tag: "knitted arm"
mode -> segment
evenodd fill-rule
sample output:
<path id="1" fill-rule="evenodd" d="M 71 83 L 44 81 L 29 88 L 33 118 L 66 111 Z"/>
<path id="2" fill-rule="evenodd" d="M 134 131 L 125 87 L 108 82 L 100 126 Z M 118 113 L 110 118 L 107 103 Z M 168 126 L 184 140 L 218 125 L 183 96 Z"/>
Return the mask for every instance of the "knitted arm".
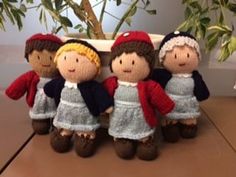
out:
<path id="1" fill-rule="evenodd" d="M 102 84 L 98 83 L 96 83 L 94 89 L 93 87 L 93 92 L 95 100 L 99 108 L 99 112 L 101 113 L 105 112 L 108 108 L 112 107 L 114 104 L 113 98 L 111 97 L 103 86 Z"/>
<path id="2" fill-rule="evenodd" d="M 167 86 L 166 85 L 171 78 L 172 76 L 170 72 L 165 69 L 163 69 L 157 68 L 159 69 L 154 69 L 152 74 L 151 79 L 155 81 L 161 85 L 163 89 Z"/>
<path id="3" fill-rule="evenodd" d="M 152 81 L 150 81 L 149 91 L 148 91 L 150 98 L 151 104 L 155 106 L 160 113 L 164 115 L 168 113 L 173 109 L 175 104 L 174 103 L 165 92 L 159 84 Z"/>
<path id="4" fill-rule="evenodd" d="M 27 87 L 30 87 L 26 84 L 30 84 L 29 83 L 33 76 L 32 72 L 28 72 L 23 74 L 19 77 L 6 89 L 5 94 L 12 99 L 16 100 L 22 97 L 27 91 Z"/>
<path id="5" fill-rule="evenodd" d="M 43 89 L 44 89 L 44 92 L 48 97 L 53 98 L 54 98 L 55 93 L 54 93 L 57 81 L 57 79 L 54 79 L 49 82 L 47 83 L 46 84 Z"/>
<path id="6" fill-rule="evenodd" d="M 196 97 L 198 101 L 202 101 L 207 99 L 208 98 L 210 94 L 208 89 L 205 83 L 202 78 L 202 77 L 198 71 L 194 71 L 192 76 L 194 80 L 194 94 Z"/>

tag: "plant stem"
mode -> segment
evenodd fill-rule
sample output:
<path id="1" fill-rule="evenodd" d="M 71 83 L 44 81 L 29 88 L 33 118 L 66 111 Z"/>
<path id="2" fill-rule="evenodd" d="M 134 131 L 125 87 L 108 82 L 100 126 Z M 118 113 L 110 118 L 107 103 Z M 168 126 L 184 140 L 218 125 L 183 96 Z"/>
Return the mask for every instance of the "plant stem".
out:
<path id="1" fill-rule="evenodd" d="M 90 0 L 82 0 L 81 3 L 81 4 L 83 8 L 86 13 L 86 18 L 87 22 L 92 22 L 90 23 L 94 26 L 92 26 L 92 30 L 94 34 L 97 39 L 105 39 L 105 34 L 103 32 L 101 24 L 98 20 L 95 14 L 89 1 Z"/>
<path id="2" fill-rule="evenodd" d="M 106 7 L 107 0 L 104 0 L 103 4 L 100 15 L 99 22 L 102 24 L 103 19 L 105 11 L 105 7 Z"/>
<path id="3" fill-rule="evenodd" d="M 122 17 L 120 21 L 117 25 L 112 35 L 112 39 L 114 39 L 121 27 L 124 22 L 129 15 L 132 10 L 137 4 L 139 1 L 140 0 L 135 0 L 130 6 Z"/>
<path id="4" fill-rule="evenodd" d="M 120 22 L 121 19 L 106 11 L 104 11 L 104 12 L 117 20 L 119 20 Z"/>

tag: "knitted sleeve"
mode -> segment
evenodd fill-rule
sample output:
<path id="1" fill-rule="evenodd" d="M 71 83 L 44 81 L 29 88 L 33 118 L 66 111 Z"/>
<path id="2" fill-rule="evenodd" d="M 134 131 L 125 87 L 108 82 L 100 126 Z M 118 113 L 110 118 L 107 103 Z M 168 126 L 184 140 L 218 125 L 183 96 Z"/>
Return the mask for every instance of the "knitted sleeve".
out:
<path id="1" fill-rule="evenodd" d="M 165 88 L 166 85 L 171 78 L 172 76 L 170 72 L 165 69 L 157 68 L 153 70 L 151 77 L 151 79 L 155 81 L 161 85 L 163 89 L 164 88 Z"/>
<path id="2" fill-rule="evenodd" d="M 35 74 L 34 72 L 30 71 L 26 73 L 25 73 L 20 76 L 12 83 L 11 84 L 6 90 L 5 93 L 8 97 L 14 100 L 17 100 L 21 98 L 27 91 L 29 87 L 29 85 Z"/>
<path id="3" fill-rule="evenodd" d="M 209 91 L 203 79 L 202 78 L 202 77 L 198 71 L 194 71 L 192 76 L 194 80 L 194 94 L 196 97 L 198 101 L 202 101 L 207 99 L 210 95 Z"/>
<path id="4" fill-rule="evenodd" d="M 110 77 L 108 78 L 103 81 L 103 85 L 104 87 L 107 91 L 109 95 L 113 97 L 115 92 L 115 88 L 116 89 L 118 85 L 117 82 L 117 78 L 115 77 Z"/>
<path id="5" fill-rule="evenodd" d="M 159 84 L 154 82 L 155 81 L 149 81 L 148 94 L 150 98 L 151 104 L 154 105 L 161 114 L 164 115 L 168 113 L 173 109 L 175 105 L 173 101 L 170 98 L 165 92 Z"/>
<path id="6" fill-rule="evenodd" d="M 58 80 L 56 79 L 54 79 L 49 82 L 45 84 L 44 88 L 44 92 L 48 97 L 53 98 L 54 98 L 55 94 L 55 90 Z"/>
<path id="7" fill-rule="evenodd" d="M 94 97 L 99 109 L 100 114 L 101 113 L 105 112 L 108 108 L 114 105 L 114 103 L 113 99 L 108 93 L 102 84 L 101 84 L 97 82 L 95 82 L 95 84 L 93 88 L 93 91 Z"/>

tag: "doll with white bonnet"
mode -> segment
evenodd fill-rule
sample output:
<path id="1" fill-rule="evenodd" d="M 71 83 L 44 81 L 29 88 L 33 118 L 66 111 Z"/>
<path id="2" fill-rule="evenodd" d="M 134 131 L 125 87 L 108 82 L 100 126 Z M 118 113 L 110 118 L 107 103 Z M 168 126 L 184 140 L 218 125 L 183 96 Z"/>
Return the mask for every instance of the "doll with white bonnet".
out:
<path id="1" fill-rule="evenodd" d="M 175 104 L 175 108 L 169 113 L 166 116 L 162 121 L 162 129 L 163 135 L 165 140 L 169 142 L 178 142 L 180 135 L 184 138 L 194 138 L 197 133 L 197 120 L 200 115 L 199 105 L 199 101 L 203 101 L 209 97 L 209 92 L 207 87 L 201 76 L 197 70 L 198 65 L 201 59 L 201 57 L 199 45 L 194 37 L 188 33 L 184 32 L 175 31 L 165 36 L 163 40 L 160 45 L 159 52 L 159 59 L 165 69 L 155 69 L 151 78 L 156 81 L 162 85 L 168 95 L 174 100 Z"/>

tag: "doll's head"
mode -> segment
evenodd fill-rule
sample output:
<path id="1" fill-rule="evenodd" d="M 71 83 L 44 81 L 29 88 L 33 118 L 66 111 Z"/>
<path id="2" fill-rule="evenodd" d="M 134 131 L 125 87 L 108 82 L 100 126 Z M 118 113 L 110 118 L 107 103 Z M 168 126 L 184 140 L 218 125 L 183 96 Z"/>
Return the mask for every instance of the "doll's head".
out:
<path id="1" fill-rule="evenodd" d="M 188 33 L 184 32 L 175 31 L 165 36 L 160 45 L 159 54 L 159 59 L 163 66 L 172 73 L 175 74 L 182 73 L 180 74 L 188 73 L 192 73 L 198 66 L 200 58 L 201 58 L 200 53 L 200 49 L 198 44 L 196 40 L 193 36 Z"/>
<path id="2" fill-rule="evenodd" d="M 91 45 L 85 41 L 72 39 L 73 40 L 68 40 L 57 52 L 54 60 L 57 65 L 58 70 L 65 80 L 75 83 L 80 83 L 86 81 L 92 80 L 93 79 L 98 75 L 100 71 L 101 63 L 99 55 L 97 50 Z"/>
<path id="3" fill-rule="evenodd" d="M 154 47 L 148 34 L 142 31 L 129 31 L 120 35 L 116 40 L 113 45 L 111 49 L 111 57 L 110 68 L 111 70 L 119 80 L 127 82 L 138 82 L 138 81 L 146 79 L 149 75 L 153 67 L 153 63 L 155 58 L 154 51 Z"/>
<path id="4" fill-rule="evenodd" d="M 50 77 L 48 78 L 55 77 L 58 73 L 58 71 L 54 62 L 53 61 L 56 52 L 62 44 L 62 42 L 59 38 L 54 35 L 50 34 L 41 34 L 39 33 L 32 36 L 26 41 L 25 52 L 25 57 L 27 61 L 28 61 L 35 72 L 41 77 Z"/>

